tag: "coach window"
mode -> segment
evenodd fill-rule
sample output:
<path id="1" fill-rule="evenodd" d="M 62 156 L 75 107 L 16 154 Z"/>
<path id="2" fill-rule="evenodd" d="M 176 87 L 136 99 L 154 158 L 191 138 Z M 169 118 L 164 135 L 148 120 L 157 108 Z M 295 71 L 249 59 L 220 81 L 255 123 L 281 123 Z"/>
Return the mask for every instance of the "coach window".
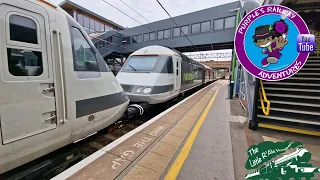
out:
<path id="1" fill-rule="evenodd" d="M 218 30 L 223 29 L 224 21 L 224 19 L 216 19 L 218 20 L 214 20 L 214 30 Z"/>
<path id="2" fill-rule="evenodd" d="M 208 22 L 202 22 L 201 25 L 201 32 L 206 32 L 210 31 L 210 21 L 206 21 Z"/>
<path id="3" fill-rule="evenodd" d="M 191 33 L 193 34 L 200 33 L 200 23 L 196 24 L 194 24 L 192 25 L 192 29 Z"/>
<path id="4" fill-rule="evenodd" d="M 74 63 L 74 70 L 77 71 L 99 72 L 96 55 L 94 51 L 83 35 L 80 31 L 79 29 L 72 27 L 71 29 L 72 41 L 73 45 Z"/>
<path id="5" fill-rule="evenodd" d="M 24 46 L 27 48 L 15 47 L 11 46 L 7 48 L 8 65 L 9 71 L 12 75 L 17 76 L 40 76 L 43 72 L 43 67 L 42 56 L 41 45 L 34 46 L 34 44 L 38 44 L 39 40 L 38 37 L 40 37 L 38 30 L 38 27 L 35 21 L 27 17 L 22 16 L 18 15 L 11 15 L 9 18 L 10 40 L 12 41 L 26 43 Z M 33 47 L 32 50 L 27 47 Z"/>
<path id="6" fill-rule="evenodd" d="M 225 28 L 230 28 L 235 27 L 235 16 L 230 17 L 226 18 L 225 19 Z"/>

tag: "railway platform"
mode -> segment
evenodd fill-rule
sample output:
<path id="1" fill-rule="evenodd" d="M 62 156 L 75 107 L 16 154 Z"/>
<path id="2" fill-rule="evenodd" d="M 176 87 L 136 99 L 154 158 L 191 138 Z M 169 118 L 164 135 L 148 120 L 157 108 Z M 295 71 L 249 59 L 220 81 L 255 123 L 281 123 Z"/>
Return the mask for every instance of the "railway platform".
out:
<path id="1" fill-rule="evenodd" d="M 170 108 L 132 131 L 131 131 L 60 174 L 52 179 L 57 180 L 67 179 L 74 180 L 88 180 L 93 179 L 97 180 L 126 179 L 165 179 L 194 180 L 201 179 L 226 180 L 243 179 L 248 172 L 245 168 L 248 147 L 257 143 L 269 140 L 273 141 L 298 140 L 304 144 L 312 154 L 312 162 L 314 166 L 320 166 L 320 144 L 319 139 L 293 134 L 285 134 L 268 130 L 250 131 L 247 127 L 245 113 L 236 101 L 228 99 L 228 81 L 224 80 L 219 80 L 201 90 Z"/>

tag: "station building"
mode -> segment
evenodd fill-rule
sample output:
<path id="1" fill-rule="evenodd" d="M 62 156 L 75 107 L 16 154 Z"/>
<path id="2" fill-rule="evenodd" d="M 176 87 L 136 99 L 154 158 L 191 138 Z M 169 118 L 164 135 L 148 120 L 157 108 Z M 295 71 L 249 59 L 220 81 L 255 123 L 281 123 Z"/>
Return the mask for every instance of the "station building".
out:
<path id="1" fill-rule="evenodd" d="M 125 29 L 125 28 L 118 24 L 99 15 L 69 0 L 66 0 L 59 4 L 59 6 L 63 9 L 79 23 L 89 35 L 93 35 L 99 33 L 103 33 L 112 30 L 117 31 Z"/>

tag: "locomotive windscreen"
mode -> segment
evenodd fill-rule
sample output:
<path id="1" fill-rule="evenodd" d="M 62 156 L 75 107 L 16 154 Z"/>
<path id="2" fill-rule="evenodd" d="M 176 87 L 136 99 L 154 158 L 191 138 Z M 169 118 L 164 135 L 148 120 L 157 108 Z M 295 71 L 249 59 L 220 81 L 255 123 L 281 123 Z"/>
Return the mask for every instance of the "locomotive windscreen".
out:
<path id="1" fill-rule="evenodd" d="M 128 59 L 123 68 L 123 70 L 143 71 L 150 71 L 154 68 L 159 57 L 157 56 L 133 56 Z"/>

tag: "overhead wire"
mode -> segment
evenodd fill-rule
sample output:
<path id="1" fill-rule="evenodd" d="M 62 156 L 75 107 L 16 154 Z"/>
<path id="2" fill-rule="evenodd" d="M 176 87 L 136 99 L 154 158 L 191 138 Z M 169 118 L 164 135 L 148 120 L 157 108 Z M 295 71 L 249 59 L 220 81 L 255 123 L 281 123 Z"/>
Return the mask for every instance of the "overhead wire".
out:
<path id="1" fill-rule="evenodd" d="M 169 13 L 159 1 L 160 0 L 156 0 L 161 7 L 167 14 L 174 23 L 180 30 L 180 32 L 183 32 L 182 33 L 188 40 L 192 45 L 194 49 L 195 50 L 199 52 L 202 57 L 202 55 L 201 53 L 197 48 L 188 37 L 187 35 L 186 37 L 186 35 L 182 30 L 180 26 L 177 24 Z"/>
<path id="2" fill-rule="evenodd" d="M 157 33 L 156 32 L 156 31 L 150 28 L 146 25 L 137 20 L 121 10 L 108 2 L 105 0 L 101 0 L 104 2 L 117 10 L 130 18 L 135 21 L 142 25 L 151 31 L 156 33 L 158 35 L 162 36 L 163 38 L 164 39 L 168 41 L 177 46 L 179 45 L 173 42 L 168 39 L 167 39 L 163 36 Z"/>
<path id="3" fill-rule="evenodd" d="M 143 18 L 148 22 L 151 23 L 151 22 L 138 12 L 126 3 L 122 0 L 119 0 L 128 7 L 139 15 Z"/>

